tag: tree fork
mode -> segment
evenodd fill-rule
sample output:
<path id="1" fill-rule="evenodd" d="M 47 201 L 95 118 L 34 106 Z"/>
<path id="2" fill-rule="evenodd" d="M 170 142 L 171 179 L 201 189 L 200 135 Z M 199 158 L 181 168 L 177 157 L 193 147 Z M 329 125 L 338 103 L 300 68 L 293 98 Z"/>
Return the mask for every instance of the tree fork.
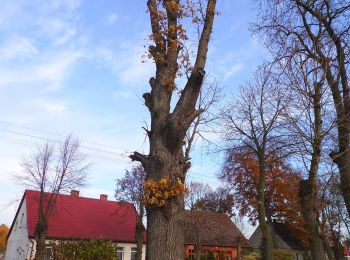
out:
<path id="1" fill-rule="evenodd" d="M 212 30 L 215 13 L 216 0 L 208 0 L 202 32 L 199 41 L 196 60 L 190 76 L 172 112 L 170 104 L 172 95 L 175 88 L 175 80 L 179 66 L 178 61 L 180 48 L 178 31 L 179 13 L 176 9 L 180 5 L 180 0 L 148 0 L 147 3 L 152 31 L 151 40 L 155 43 L 149 47 L 149 52 L 156 65 L 156 76 L 149 80 L 151 91 L 143 95 L 145 105 L 151 113 L 151 128 L 148 135 L 150 144 L 149 154 L 145 155 L 135 152 L 129 157 L 133 160 L 141 162 L 147 174 L 147 180 L 158 181 L 165 177 L 172 181 L 184 182 L 186 173 L 190 166 L 189 157 L 185 157 L 183 149 L 184 138 L 191 124 L 202 111 L 195 109 L 205 74 L 204 69 L 207 57 L 208 45 Z M 184 259 L 183 240 L 183 218 L 184 202 L 183 193 L 176 197 L 167 200 L 164 206 L 147 205 L 147 246 L 146 259 L 151 260 L 175 260 Z"/>

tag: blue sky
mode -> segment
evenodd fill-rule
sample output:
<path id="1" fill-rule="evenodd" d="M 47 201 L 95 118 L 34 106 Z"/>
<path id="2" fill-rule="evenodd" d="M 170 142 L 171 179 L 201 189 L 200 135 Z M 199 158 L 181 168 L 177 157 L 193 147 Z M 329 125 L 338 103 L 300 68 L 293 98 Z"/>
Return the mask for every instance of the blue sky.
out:
<path id="1" fill-rule="evenodd" d="M 147 144 L 142 127 L 150 119 L 147 110 L 143 105 L 142 95 L 148 88 L 148 79 L 155 72 L 151 62 L 141 64 L 142 56 L 145 52 L 144 45 L 150 32 L 148 15 L 146 11 L 146 1 L 102 0 L 98 1 L 80 0 L 3 0 L 0 12 L 0 156 L 0 223 L 11 224 L 18 203 L 4 207 L 22 196 L 23 188 L 16 185 L 11 178 L 11 173 L 21 173 L 20 159 L 32 153 L 34 149 L 46 139 L 59 140 L 71 132 L 80 139 L 93 165 L 90 171 L 89 186 L 81 190 L 82 196 L 98 197 L 100 193 L 106 193 L 113 199 L 114 180 L 123 175 L 125 169 L 132 165 L 126 154 L 135 150 L 147 152 Z M 220 14 L 216 19 L 215 27 L 208 58 L 207 73 L 218 81 L 227 98 L 241 84 L 250 77 L 251 73 L 265 57 L 265 52 L 257 39 L 248 30 L 249 24 L 256 20 L 253 1 L 241 0 L 220 0 L 218 8 Z M 220 170 L 220 157 L 207 155 L 198 144 L 193 153 L 193 166 L 189 177 L 216 186 L 215 174 Z"/>

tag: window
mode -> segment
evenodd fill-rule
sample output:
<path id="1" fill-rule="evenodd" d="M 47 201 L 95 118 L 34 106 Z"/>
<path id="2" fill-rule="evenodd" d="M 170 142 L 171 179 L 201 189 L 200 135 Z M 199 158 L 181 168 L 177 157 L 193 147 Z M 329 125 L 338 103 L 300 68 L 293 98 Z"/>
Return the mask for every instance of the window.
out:
<path id="1" fill-rule="evenodd" d="M 124 248 L 122 247 L 117 247 L 117 260 L 124 260 Z"/>
<path id="2" fill-rule="evenodd" d="M 132 248 L 131 251 L 131 260 L 136 260 L 137 252 L 137 248 Z"/>
<path id="3" fill-rule="evenodd" d="M 44 256 L 44 260 L 48 260 L 52 259 L 52 250 L 51 246 L 46 246 L 45 249 Z"/>
<path id="4" fill-rule="evenodd" d="M 232 255 L 231 251 L 225 251 L 224 254 L 225 258 L 223 259 L 228 260 L 232 260 Z"/>
<path id="5" fill-rule="evenodd" d="M 187 258 L 186 259 L 190 260 L 194 260 L 195 258 L 195 253 L 194 249 L 189 249 L 188 251 Z"/>

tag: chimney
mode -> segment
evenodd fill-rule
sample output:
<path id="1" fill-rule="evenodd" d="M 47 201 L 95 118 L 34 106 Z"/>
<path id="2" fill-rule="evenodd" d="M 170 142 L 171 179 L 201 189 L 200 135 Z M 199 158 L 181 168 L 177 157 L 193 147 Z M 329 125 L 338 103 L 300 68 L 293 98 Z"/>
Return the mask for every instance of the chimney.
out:
<path id="1" fill-rule="evenodd" d="M 101 194 L 100 196 L 100 200 L 103 201 L 107 201 L 108 195 L 104 194 Z"/>
<path id="2" fill-rule="evenodd" d="M 77 190 L 71 190 L 71 196 L 75 197 L 79 197 L 79 191 Z"/>

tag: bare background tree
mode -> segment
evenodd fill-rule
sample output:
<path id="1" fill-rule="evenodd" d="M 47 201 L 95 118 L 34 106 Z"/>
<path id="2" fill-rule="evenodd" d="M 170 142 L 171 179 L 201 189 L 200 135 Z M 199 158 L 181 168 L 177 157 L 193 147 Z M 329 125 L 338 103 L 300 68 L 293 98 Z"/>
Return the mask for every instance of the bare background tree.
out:
<path id="1" fill-rule="evenodd" d="M 286 129 L 289 133 L 291 142 L 295 143 L 294 158 L 294 162 L 301 171 L 305 172 L 306 178 L 300 182 L 300 187 L 299 194 L 304 221 L 309 240 L 312 255 L 313 259 L 326 259 L 327 246 L 328 240 L 320 231 L 319 222 L 320 211 L 319 198 L 319 183 L 320 179 L 319 174 L 320 168 L 324 167 L 330 163 L 328 155 L 325 154 L 326 145 L 330 144 L 330 134 L 334 127 L 334 115 L 331 110 L 331 97 L 326 85 L 324 74 L 317 62 L 305 55 L 301 54 L 277 62 L 280 66 L 284 79 L 281 87 L 291 91 L 291 96 L 293 100 L 285 111 L 286 125 Z M 328 258 L 332 259 L 334 257 L 328 254 Z"/>
<path id="2" fill-rule="evenodd" d="M 147 213 L 147 259 L 158 260 L 168 259 L 173 260 L 184 259 L 183 243 L 184 245 L 183 227 L 184 195 L 182 191 L 185 182 L 186 174 L 190 166 L 189 159 L 184 155 L 183 145 L 187 131 L 194 121 L 204 110 L 197 109 L 196 106 L 205 74 L 205 66 L 207 58 L 208 47 L 216 11 L 216 0 L 207 0 L 205 12 L 202 19 L 196 20 L 202 23 L 197 52 L 187 80 L 174 107 L 171 112 L 171 101 L 174 96 L 174 91 L 177 87 L 175 81 L 179 75 L 181 67 L 189 60 L 183 51 L 187 37 L 183 25 L 184 18 L 191 16 L 193 13 L 188 11 L 194 10 L 195 1 L 162 0 L 164 1 L 148 0 L 148 6 L 152 31 L 151 40 L 155 43 L 149 47 L 150 57 L 154 60 L 156 67 L 155 77 L 150 78 L 151 93 L 144 93 L 145 104 L 151 113 L 151 128 L 148 132 L 150 150 L 148 156 L 136 152 L 130 156 L 132 160 L 141 162 L 146 172 L 147 181 L 153 182 L 158 187 L 162 179 L 171 183 L 170 188 L 177 191 L 179 195 L 165 198 L 165 204 L 160 205 L 156 203 L 150 204 L 146 207 Z M 158 200 L 152 198 L 149 202 Z"/>
<path id="3" fill-rule="evenodd" d="M 198 219 L 196 214 L 192 214 L 199 210 L 198 207 L 197 202 L 205 197 L 207 193 L 211 191 L 210 185 L 199 182 L 191 181 L 187 186 L 189 191 L 186 195 L 185 200 L 185 205 L 190 211 L 191 216 L 195 234 L 194 233 L 195 241 L 194 249 L 195 251 L 195 258 L 196 260 L 200 260 L 201 256 L 202 247 L 201 242 L 201 237 L 199 223 Z"/>
<path id="4" fill-rule="evenodd" d="M 275 59 L 283 59 L 292 57 L 296 55 L 302 54 L 311 59 L 318 65 L 323 72 L 327 86 L 332 94 L 333 108 L 336 113 L 337 141 L 337 147 L 333 148 L 329 155 L 339 169 L 341 189 L 348 212 L 350 212 L 350 153 L 349 149 L 350 145 L 350 92 L 348 79 L 349 75 L 349 45 L 350 27 L 348 22 L 350 15 L 350 1 L 329 1 L 325 0 L 309 1 L 300 0 L 292 1 L 270 1 L 260 0 L 260 18 L 256 26 L 257 31 L 261 33 L 268 47 Z"/>
<path id="5" fill-rule="evenodd" d="M 207 184 L 201 182 L 193 181 L 187 185 L 188 189 L 185 199 L 185 205 L 191 215 L 191 220 L 194 227 L 195 247 L 195 254 L 196 260 L 200 260 L 202 251 L 201 236 L 201 230 L 199 218 L 201 216 L 196 212 L 213 212 L 226 213 L 231 216 L 233 215 L 233 197 L 226 188 L 220 187 L 214 190 Z"/>
<path id="6" fill-rule="evenodd" d="M 62 192 L 67 192 L 77 187 L 83 187 L 86 183 L 88 166 L 90 165 L 85 163 L 86 156 L 79 152 L 79 141 L 71 136 L 68 136 L 61 144 L 48 142 L 37 150 L 31 157 L 24 159 L 21 164 L 23 169 L 23 173 L 14 176 L 17 183 L 27 188 L 37 190 L 40 192 L 38 203 L 38 218 L 34 233 L 36 244 L 36 259 L 43 259 L 46 245 L 45 244 L 48 228 L 48 221 L 55 207 L 58 194 Z"/>
<path id="7" fill-rule="evenodd" d="M 258 212 L 258 218 L 262 236 L 263 259 L 273 259 L 273 230 L 270 214 L 267 210 L 265 196 L 266 178 L 268 163 L 271 157 L 276 155 L 286 145 L 283 141 L 279 132 L 281 128 L 281 118 L 283 110 L 285 106 L 283 93 L 274 83 L 270 69 L 262 68 L 255 73 L 253 79 L 245 85 L 241 87 L 239 95 L 233 100 L 232 105 L 230 105 L 222 111 L 222 120 L 224 127 L 224 138 L 227 142 L 227 146 L 228 150 L 245 148 L 243 149 L 257 159 L 259 167 L 259 174 L 256 197 Z"/>
<path id="8" fill-rule="evenodd" d="M 320 229 L 327 241 L 327 244 L 325 244 L 325 248 L 330 259 L 334 259 L 339 260 L 343 259 L 344 250 L 342 242 L 346 237 L 345 235 L 349 236 L 349 227 L 350 219 L 347 212 L 343 198 L 341 193 L 340 186 L 339 174 L 333 169 L 329 169 L 329 172 L 327 174 L 327 178 L 321 179 L 320 188 L 319 201 L 321 202 L 320 217 Z"/>
<path id="9" fill-rule="evenodd" d="M 185 207 L 190 210 L 193 211 L 197 210 L 198 205 L 198 201 L 202 200 L 209 192 L 213 192 L 210 186 L 201 182 L 196 181 L 192 181 L 187 185 L 188 189 L 188 193 L 186 194 L 185 201 Z"/>
<path id="10" fill-rule="evenodd" d="M 123 178 L 117 180 L 116 183 L 115 196 L 116 200 L 133 204 L 135 208 L 137 213 L 135 235 L 136 243 L 137 247 L 136 260 L 142 260 L 142 248 L 145 230 L 143 223 L 143 219 L 145 215 L 144 195 L 143 192 L 144 186 L 146 179 L 146 174 L 144 170 L 142 165 L 136 165 L 131 170 L 127 170 Z"/>

